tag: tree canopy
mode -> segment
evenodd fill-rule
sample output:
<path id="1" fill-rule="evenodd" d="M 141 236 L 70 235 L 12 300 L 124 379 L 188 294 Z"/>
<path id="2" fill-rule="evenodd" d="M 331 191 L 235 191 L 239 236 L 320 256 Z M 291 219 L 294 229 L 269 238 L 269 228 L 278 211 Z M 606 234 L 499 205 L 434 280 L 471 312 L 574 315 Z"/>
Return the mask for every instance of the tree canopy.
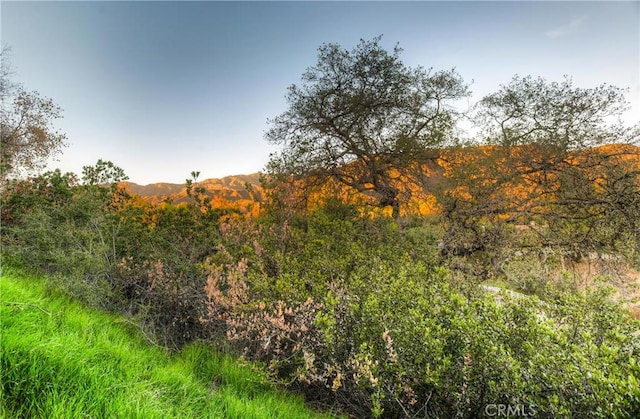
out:
<path id="1" fill-rule="evenodd" d="M 48 98 L 41 97 L 38 92 L 25 90 L 20 84 L 13 82 L 10 78 L 11 73 L 7 57 L 8 51 L 5 47 L 1 52 L 2 68 L 0 72 L 0 98 L 1 102 L 0 125 L 1 156 L 0 163 L 0 177 L 5 178 L 10 175 L 36 171 L 42 168 L 45 164 L 47 159 L 57 154 L 65 144 L 66 135 L 56 130 L 52 125 L 52 121 L 61 117 L 61 108 Z"/>
<path id="2" fill-rule="evenodd" d="M 271 173 L 284 174 L 309 181 L 314 179 L 323 181 L 330 178 L 370 196 L 382 207 L 391 206 L 396 217 L 400 202 L 399 179 L 404 170 L 420 162 L 435 161 L 438 151 L 452 135 L 456 114 L 450 103 L 468 94 L 467 87 L 455 70 L 437 71 L 420 67 L 410 68 L 400 60 L 401 49 L 397 46 L 390 53 L 380 45 L 381 36 L 368 41 L 363 40 L 351 51 L 345 50 L 336 44 L 324 44 L 319 48 L 318 63 L 302 74 L 302 84 L 289 86 L 287 98 L 289 109 L 269 122 L 271 127 L 266 134 L 267 141 L 283 146 L 281 152 L 273 155 L 267 167 Z"/>
<path id="3" fill-rule="evenodd" d="M 583 88 L 575 87 L 571 79 L 567 77 L 561 82 L 550 82 L 542 78 L 524 77 L 515 76 L 509 84 L 501 86 L 500 90 L 483 98 L 477 105 L 475 115 L 476 121 L 485 135 L 485 142 L 507 147 L 528 144 L 551 148 L 557 152 L 564 152 L 613 143 L 628 142 L 632 131 L 616 120 L 628 107 L 624 89 L 604 84 L 593 88 Z"/>
<path id="4" fill-rule="evenodd" d="M 605 84 L 592 88 L 577 88 L 569 77 L 560 82 L 516 76 L 498 91 L 483 98 L 475 107 L 474 118 L 481 134 L 471 146 L 452 157 L 447 178 L 449 184 L 440 200 L 449 229 L 444 241 L 443 251 L 463 256 L 478 251 L 494 251 L 505 246 L 508 223 L 523 225 L 536 222 L 536 239 L 540 246 L 555 248 L 577 257 L 586 253 L 611 253 L 623 251 L 637 255 L 640 238 L 640 215 L 638 208 L 640 193 L 640 155 L 638 126 L 625 126 L 618 119 L 628 105 L 622 89 Z"/>

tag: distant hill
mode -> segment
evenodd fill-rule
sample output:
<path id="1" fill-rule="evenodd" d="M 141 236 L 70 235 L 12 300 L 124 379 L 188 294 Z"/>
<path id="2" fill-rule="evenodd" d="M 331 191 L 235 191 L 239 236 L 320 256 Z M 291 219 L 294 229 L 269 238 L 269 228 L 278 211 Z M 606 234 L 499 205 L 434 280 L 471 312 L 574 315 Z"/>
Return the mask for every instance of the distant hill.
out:
<path id="1" fill-rule="evenodd" d="M 255 174 L 230 176 L 218 179 L 208 179 L 196 182 L 196 186 L 205 188 L 206 195 L 210 197 L 215 205 L 222 206 L 229 204 L 244 204 L 258 199 L 262 199 L 262 190 L 260 184 L 260 173 L 253 173 Z M 188 201 L 185 184 L 163 183 L 157 183 L 145 185 L 141 185 L 130 182 L 123 182 L 121 183 L 129 193 L 141 196 L 145 200 L 155 204 L 163 202 L 167 200 L 175 204 Z M 248 186 L 252 189 L 251 193 L 247 187 Z"/>
<path id="2" fill-rule="evenodd" d="M 482 157 L 496 146 L 482 146 L 459 149 L 455 148 L 443 151 L 446 157 L 440 171 L 427 169 L 423 181 L 430 186 L 425 190 L 412 185 L 410 181 L 404 182 L 400 181 L 400 188 L 406 188 L 411 198 L 408 204 L 408 211 L 423 214 L 432 214 L 438 211 L 439 207 L 435 197 L 430 192 L 430 188 L 436 188 L 441 181 L 449 175 L 447 167 L 462 163 L 466 165 L 475 163 L 481 171 L 483 166 Z M 254 174 L 229 176 L 218 179 L 208 179 L 197 182 L 196 186 L 204 187 L 207 195 L 211 198 L 214 207 L 228 208 L 229 207 L 246 209 L 253 203 L 264 199 L 263 191 L 260 182 L 261 173 Z M 130 193 L 138 195 L 148 202 L 158 204 L 167 200 L 175 204 L 183 203 L 189 201 L 184 184 L 160 183 L 141 185 L 129 182 L 122 183 Z M 605 155 L 616 156 L 622 160 L 635 161 L 640 171 L 640 147 L 626 144 L 610 144 L 594 148 Z M 321 202 L 322 198 L 330 195 L 339 196 L 351 200 L 358 196 L 353 190 L 332 180 L 328 180 L 315 194 L 311 196 L 311 201 Z M 584 152 L 571 152 L 572 157 L 576 158 Z M 524 189 L 518 193 L 530 193 Z M 251 191 L 247 188 L 247 184 L 251 187 Z"/>

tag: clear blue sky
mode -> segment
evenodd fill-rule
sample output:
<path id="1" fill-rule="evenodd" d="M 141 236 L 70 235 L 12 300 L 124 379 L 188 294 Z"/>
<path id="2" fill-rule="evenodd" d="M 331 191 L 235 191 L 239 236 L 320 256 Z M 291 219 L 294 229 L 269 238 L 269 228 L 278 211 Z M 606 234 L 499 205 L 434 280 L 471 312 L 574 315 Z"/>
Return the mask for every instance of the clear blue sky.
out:
<path id="1" fill-rule="evenodd" d="M 640 115 L 640 2 L 184 2 L 0 2 L 2 45 L 10 45 L 14 79 L 50 98 L 63 108 L 65 117 L 56 124 L 68 137 L 69 145 L 53 167 L 76 172 L 100 158 L 116 162 L 135 183 L 183 182 L 192 170 L 201 170 L 201 179 L 260 171 L 274 149 L 263 138 L 268 121 L 286 109 L 286 86 L 298 82 L 305 69 L 316 63 L 317 49 L 322 43 L 336 42 L 349 49 L 361 38 L 368 39 L 383 33 L 383 44 L 391 49 L 397 42 L 404 50 L 401 56 L 407 65 L 447 69 L 455 67 L 468 83 L 472 81 L 473 101 L 507 83 L 515 74 L 539 76 L 558 81 L 567 73 L 579 87 L 594 87 L 604 82 L 629 89 L 633 109 L 624 118 L 631 123 Z"/>

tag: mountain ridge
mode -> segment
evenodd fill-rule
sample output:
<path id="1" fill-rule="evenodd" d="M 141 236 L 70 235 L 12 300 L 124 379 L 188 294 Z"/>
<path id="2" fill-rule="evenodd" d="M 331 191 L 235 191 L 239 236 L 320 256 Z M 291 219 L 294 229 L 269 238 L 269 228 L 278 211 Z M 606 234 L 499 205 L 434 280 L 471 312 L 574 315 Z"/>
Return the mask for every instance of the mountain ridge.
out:
<path id="1" fill-rule="evenodd" d="M 195 182 L 193 185 L 204 188 L 205 194 L 213 200 L 219 203 L 235 203 L 243 201 L 253 201 L 256 197 L 260 198 L 262 194 L 260 183 L 261 172 L 256 173 L 227 176 L 220 178 L 210 178 Z M 172 183 L 162 182 L 143 185 L 132 182 L 125 181 L 120 183 L 129 193 L 137 195 L 141 197 L 145 200 L 155 204 L 167 201 L 176 204 L 189 201 L 186 189 L 186 183 Z M 251 187 L 251 192 L 247 187 Z"/>
<path id="2" fill-rule="evenodd" d="M 264 197 L 264 193 L 260 180 L 263 175 L 260 171 L 255 173 L 235 175 L 218 178 L 211 178 L 193 182 L 194 186 L 204 188 L 204 192 L 211 200 L 213 205 L 217 207 L 242 207 L 247 208 L 250 204 L 262 201 Z M 186 182 L 181 184 L 167 183 L 163 182 L 141 185 L 131 182 L 122 182 L 121 185 L 130 193 L 138 195 L 144 200 L 154 204 L 166 202 L 177 204 L 190 202 L 191 198 L 187 195 Z M 600 146 L 581 151 L 568 152 L 568 157 L 577 158 L 586 151 L 590 150 L 608 156 L 625 160 L 635 161 L 640 171 L 640 147 L 634 144 L 614 143 Z M 447 161 L 452 162 L 475 161 L 482 166 L 481 156 L 496 146 L 481 145 L 473 147 L 454 148 L 442 151 L 449 154 Z M 415 194 L 419 191 L 413 191 L 414 199 L 412 205 L 416 206 L 421 214 L 430 214 L 437 211 L 435 200 L 428 190 L 419 197 Z M 438 183 L 442 174 L 430 173 L 431 183 Z M 317 197 L 328 191 L 326 189 L 317 193 Z M 446 164 L 440 168 L 447 172 Z"/>

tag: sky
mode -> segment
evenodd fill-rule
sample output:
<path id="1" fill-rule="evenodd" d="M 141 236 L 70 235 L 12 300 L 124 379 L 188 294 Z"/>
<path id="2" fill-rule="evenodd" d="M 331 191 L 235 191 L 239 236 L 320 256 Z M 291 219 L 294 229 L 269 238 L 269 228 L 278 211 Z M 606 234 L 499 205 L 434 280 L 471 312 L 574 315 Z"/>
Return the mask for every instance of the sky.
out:
<path id="1" fill-rule="evenodd" d="M 433 1 L 411 2 L 217 2 L 139 1 L 117 2 L 18 2 L 0 1 L 0 42 L 9 48 L 14 81 L 51 99 L 63 109 L 63 118 L 54 125 L 67 135 L 68 145 L 50 167 L 78 173 L 99 159 L 109 160 L 124 169 L 131 181 L 141 184 L 161 182 L 181 183 L 196 169 L 202 179 L 262 171 L 275 147 L 264 140 L 269 120 L 287 110 L 286 87 L 299 82 L 304 71 L 317 62 L 318 47 L 325 43 L 337 43 L 349 50 L 361 40 L 383 35 L 381 44 L 390 50 L 397 44 L 404 49 L 400 57 L 406 65 L 446 70 L 454 68 L 471 86 L 470 104 L 508 84 L 514 75 L 540 77 L 560 82 L 565 74 L 572 77 L 575 86 L 590 88 L 605 83 L 629 89 L 630 110 L 622 117 L 626 123 L 637 123 L 640 110 L 640 2 L 533 2 Z"/>

